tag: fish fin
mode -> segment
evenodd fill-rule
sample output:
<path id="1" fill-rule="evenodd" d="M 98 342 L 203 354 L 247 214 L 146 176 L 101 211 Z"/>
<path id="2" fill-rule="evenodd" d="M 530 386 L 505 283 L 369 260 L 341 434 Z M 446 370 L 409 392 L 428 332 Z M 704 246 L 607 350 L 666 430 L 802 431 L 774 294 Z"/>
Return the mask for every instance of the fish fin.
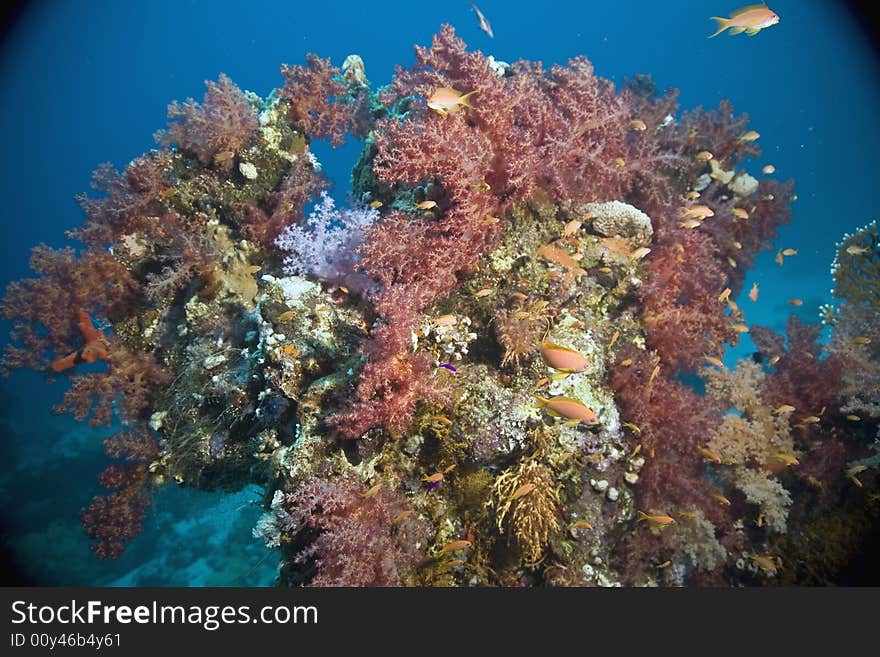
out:
<path id="1" fill-rule="evenodd" d="M 718 24 L 718 30 L 713 34 L 707 38 L 712 38 L 716 36 L 722 32 L 729 27 L 730 19 L 718 17 L 712 16 L 714 17 L 710 17 L 711 20 L 715 20 Z"/>
<path id="2" fill-rule="evenodd" d="M 559 371 L 553 374 L 549 377 L 554 381 L 558 381 L 566 379 L 572 372 Z"/>
<path id="3" fill-rule="evenodd" d="M 760 32 L 760 28 L 759 28 L 753 27 L 755 28 L 749 28 L 745 30 L 745 33 L 749 36 L 753 36 L 759 33 Z"/>
<path id="4" fill-rule="evenodd" d="M 466 101 L 467 98 L 472 95 L 478 93 L 478 90 L 474 90 L 459 97 L 459 104 L 472 109 L 477 109 Z"/>
<path id="5" fill-rule="evenodd" d="M 732 35 L 736 35 L 741 33 L 745 31 L 747 29 L 744 27 L 733 27 L 732 29 L 731 27 L 729 34 Z"/>

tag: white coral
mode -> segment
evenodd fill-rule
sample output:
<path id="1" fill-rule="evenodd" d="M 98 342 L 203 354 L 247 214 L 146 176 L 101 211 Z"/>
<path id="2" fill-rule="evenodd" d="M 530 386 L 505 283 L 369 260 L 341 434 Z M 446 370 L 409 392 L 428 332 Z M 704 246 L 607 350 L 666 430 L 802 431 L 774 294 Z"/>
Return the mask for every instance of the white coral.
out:
<path id="1" fill-rule="evenodd" d="M 649 216 L 634 206 L 618 201 L 612 201 L 603 203 L 592 203 L 585 205 L 583 209 L 592 215 L 592 229 L 600 234 L 608 237 L 619 236 L 633 239 L 638 245 L 645 245 L 650 244 L 653 233 L 652 223 Z"/>

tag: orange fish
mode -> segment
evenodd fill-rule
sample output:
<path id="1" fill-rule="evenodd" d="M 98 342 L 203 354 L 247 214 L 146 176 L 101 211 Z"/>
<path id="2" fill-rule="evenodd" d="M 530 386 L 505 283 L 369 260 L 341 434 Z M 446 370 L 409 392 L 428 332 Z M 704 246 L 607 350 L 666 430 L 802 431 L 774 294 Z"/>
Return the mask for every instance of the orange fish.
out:
<path id="1" fill-rule="evenodd" d="M 589 363 L 585 357 L 578 352 L 568 348 L 558 345 L 547 339 L 540 344 L 540 351 L 544 363 L 550 367 L 563 372 L 574 373 L 579 373 L 584 371 L 589 367 Z"/>
<path id="2" fill-rule="evenodd" d="M 687 218 L 693 218 L 701 220 L 715 216 L 714 215 L 714 211 L 708 206 L 704 204 L 700 204 L 682 208 L 683 216 Z"/>
<path id="3" fill-rule="evenodd" d="M 720 464 L 722 463 L 721 457 L 718 453 L 711 449 L 706 447 L 698 446 L 697 450 L 703 457 L 712 462 Z"/>
<path id="4" fill-rule="evenodd" d="M 360 495 L 362 498 L 367 499 L 376 495 L 382 486 L 381 481 L 370 488 L 370 489 Z"/>
<path id="5" fill-rule="evenodd" d="M 740 219 L 748 219 L 749 215 L 748 211 L 742 208 L 735 207 L 730 211 L 734 216 Z"/>
<path id="6" fill-rule="evenodd" d="M 423 481 L 429 484 L 437 483 L 443 480 L 444 476 L 443 472 L 437 472 L 431 475 L 423 477 Z"/>
<path id="7" fill-rule="evenodd" d="M 478 92 L 476 90 L 463 94 L 455 89 L 444 87 L 436 89 L 427 102 L 427 106 L 439 114 L 444 115 L 452 114 L 458 112 L 462 106 L 474 109 L 474 107 L 466 102 L 466 98 Z"/>
<path id="8" fill-rule="evenodd" d="M 459 540 L 453 541 L 444 546 L 440 551 L 440 554 L 447 554 L 445 553 L 461 550 L 471 546 L 471 541 L 462 539 L 463 540 Z"/>
<path id="9" fill-rule="evenodd" d="M 638 512 L 638 518 L 637 523 L 644 520 L 657 527 L 663 528 L 671 524 L 675 524 L 675 520 L 670 516 L 666 514 L 648 514 L 640 510 Z"/>
<path id="10" fill-rule="evenodd" d="M 748 5 L 731 13 L 729 18 L 722 18 L 712 15 L 711 20 L 718 22 L 718 31 L 708 36 L 710 39 L 717 36 L 729 28 L 731 34 L 739 34 L 744 32 L 749 36 L 755 36 L 758 32 L 779 22 L 779 16 L 768 7 L 766 2 L 756 5 Z"/>
<path id="11" fill-rule="evenodd" d="M 533 483 L 526 483 L 517 488 L 513 493 L 509 499 L 512 501 L 526 495 L 534 490 L 535 486 Z"/>
<path id="12" fill-rule="evenodd" d="M 799 306 L 803 305 L 803 301 L 800 299 L 796 298 L 792 298 L 787 301 L 789 305 L 795 306 Z"/>
<path id="13" fill-rule="evenodd" d="M 695 155 L 695 159 L 702 162 L 707 162 L 713 159 L 713 155 L 710 151 L 704 150 L 699 152 Z"/>
<path id="14" fill-rule="evenodd" d="M 436 201 L 432 200 L 426 200 L 416 204 L 416 208 L 424 210 L 431 209 L 437 206 Z"/>
<path id="15" fill-rule="evenodd" d="M 586 423 L 592 425 L 599 424 L 600 420 L 594 412 L 581 402 L 575 399 L 562 396 L 558 396 L 550 398 L 544 398 L 536 396 L 540 406 L 546 409 L 550 414 Z"/>
<path id="16" fill-rule="evenodd" d="M 578 220 L 571 220 L 565 224 L 564 229 L 564 235 L 569 236 L 574 235 L 580 229 L 582 225 L 582 221 Z"/>
<path id="17" fill-rule="evenodd" d="M 748 295 L 751 301 L 755 303 L 758 299 L 759 293 L 759 287 L 757 282 L 755 282 L 750 290 Z"/>
<path id="18" fill-rule="evenodd" d="M 743 142 L 751 142 L 755 141 L 760 138 L 760 133 L 754 130 L 749 130 L 738 137 L 738 141 Z M 767 199 L 772 201 L 772 196 L 771 199 Z"/>

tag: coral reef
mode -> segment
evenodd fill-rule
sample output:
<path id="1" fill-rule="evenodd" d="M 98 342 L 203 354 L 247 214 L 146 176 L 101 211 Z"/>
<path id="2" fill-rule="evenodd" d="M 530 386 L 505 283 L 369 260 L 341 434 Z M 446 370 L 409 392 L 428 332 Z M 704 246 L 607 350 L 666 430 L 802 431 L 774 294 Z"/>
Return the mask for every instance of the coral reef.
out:
<path id="1" fill-rule="evenodd" d="M 68 233 L 83 249 L 36 247 L 31 258 L 35 277 L 12 283 L 0 308 L 14 324 L 2 372 L 25 366 L 71 382 L 56 409 L 99 425 L 125 425 L 104 446 L 120 462 L 100 475 L 110 494 L 97 497 L 81 516 L 99 557 L 117 557 L 140 530 L 155 487 L 164 483 L 227 491 L 258 483 L 266 489 L 265 513 L 253 533 L 283 557 L 278 584 L 330 586 L 733 585 L 799 581 L 780 553 L 810 549 L 794 526 L 824 527 L 818 516 L 844 497 L 853 519 L 861 496 L 877 495 L 877 409 L 876 224 L 843 240 L 835 269 L 840 306 L 825 313 L 834 331 L 828 345 L 818 343 L 819 329 L 790 319 L 786 336 L 751 325 L 733 300 L 755 258 L 791 217 L 792 184 L 751 177 L 741 165 L 761 149 L 744 135 L 749 119 L 729 106 L 679 113 L 675 90 L 659 96 L 649 76 L 638 76 L 618 90 L 582 56 L 548 68 L 526 61 L 504 65 L 467 46 L 447 25 L 385 89 L 372 91 L 361 58 L 351 54 L 340 68 L 316 56 L 282 69 L 283 86 L 264 100 L 222 77 L 208 84 L 204 100 L 171 104 L 169 127 L 157 134 L 158 147 L 118 172 L 103 164 L 95 174 L 96 197 L 79 197 L 86 221 Z M 315 139 L 341 145 L 348 136 L 364 143 L 353 173 L 354 197 L 338 208 L 311 147 Z M 720 358 L 749 330 L 760 352 L 728 370 Z M 441 114 L 427 102 L 443 87 L 469 101 Z"/>

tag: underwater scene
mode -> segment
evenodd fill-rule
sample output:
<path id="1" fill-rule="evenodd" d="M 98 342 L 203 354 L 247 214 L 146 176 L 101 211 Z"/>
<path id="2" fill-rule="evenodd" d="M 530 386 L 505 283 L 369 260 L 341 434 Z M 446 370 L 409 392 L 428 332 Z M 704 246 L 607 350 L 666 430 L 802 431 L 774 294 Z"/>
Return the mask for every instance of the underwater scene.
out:
<path id="1" fill-rule="evenodd" d="M 4 584 L 119 586 L 519 586 L 732 587 L 880 585 L 880 241 L 876 209 L 880 60 L 872 27 L 854 5 L 832 0 L 782 0 L 746 6 L 727 0 L 433 3 L 117 2 L 27 2 L 9 11 L 0 54 L 4 157 L 2 423 L 2 549 Z"/>

